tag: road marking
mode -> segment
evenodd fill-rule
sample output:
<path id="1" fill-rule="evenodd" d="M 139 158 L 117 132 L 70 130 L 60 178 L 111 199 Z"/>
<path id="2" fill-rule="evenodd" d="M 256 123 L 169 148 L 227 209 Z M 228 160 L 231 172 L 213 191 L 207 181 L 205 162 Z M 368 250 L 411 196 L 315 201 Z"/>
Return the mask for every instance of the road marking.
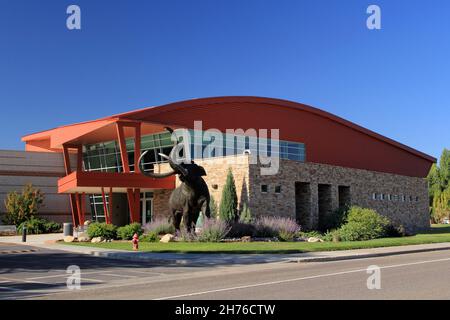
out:
<path id="1" fill-rule="evenodd" d="M 68 277 L 69 275 L 65 272 L 67 271 L 62 271 L 65 273 L 55 275 L 51 275 L 43 276 L 34 277 L 26 278 L 30 280 L 39 279 L 46 279 L 53 278 L 64 277 Z M 103 273 L 105 271 L 94 271 L 90 272 L 82 272 L 82 277 L 83 275 L 87 275 Z"/>
<path id="2" fill-rule="evenodd" d="M 7 287 L 0 286 L 0 290 L 12 291 L 17 292 L 17 291 L 21 291 L 23 290 L 15 288 Z"/>
<path id="3" fill-rule="evenodd" d="M 8 282 L 12 282 L 12 281 L 28 283 L 43 284 L 49 284 L 47 283 L 35 281 L 26 280 L 22 279 L 18 279 L 6 277 L 0 277 L 0 279 L 4 279 L 8 281 Z"/>
<path id="4" fill-rule="evenodd" d="M 367 267 L 362 269 L 358 269 L 338 272 L 318 275 L 303 277 L 274 281 L 258 283 L 254 284 L 231 287 L 197 292 L 190 293 L 158 298 L 153 299 L 155 300 L 165 300 L 181 298 L 221 292 L 237 290 L 257 287 L 274 285 L 279 284 L 320 278 L 336 276 L 354 273 L 362 272 L 366 273 Z M 450 258 L 439 259 L 422 261 L 380 267 L 380 269 L 398 268 L 400 267 L 416 265 L 432 263 L 450 261 Z"/>
<path id="5" fill-rule="evenodd" d="M 159 275 L 164 275 L 164 273 L 153 272 L 149 271 L 145 271 L 131 270 L 127 270 L 127 272 L 137 273 L 141 274 L 152 275 L 150 274 Z"/>
<path id="6" fill-rule="evenodd" d="M 101 275 L 116 277 L 127 278 L 136 278 L 139 276 L 127 275 L 123 275 L 108 273 L 102 273 Z"/>

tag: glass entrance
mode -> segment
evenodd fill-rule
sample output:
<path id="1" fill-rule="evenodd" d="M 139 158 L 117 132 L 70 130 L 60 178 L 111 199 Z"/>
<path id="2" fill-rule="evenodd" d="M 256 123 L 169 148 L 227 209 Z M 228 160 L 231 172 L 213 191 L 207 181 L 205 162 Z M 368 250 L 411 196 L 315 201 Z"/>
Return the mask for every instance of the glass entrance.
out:
<path id="1" fill-rule="evenodd" d="M 153 193 L 149 192 L 145 192 L 147 193 L 141 193 L 140 205 L 141 211 L 141 217 L 142 225 L 143 225 L 152 221 L 153 209 Z"/>

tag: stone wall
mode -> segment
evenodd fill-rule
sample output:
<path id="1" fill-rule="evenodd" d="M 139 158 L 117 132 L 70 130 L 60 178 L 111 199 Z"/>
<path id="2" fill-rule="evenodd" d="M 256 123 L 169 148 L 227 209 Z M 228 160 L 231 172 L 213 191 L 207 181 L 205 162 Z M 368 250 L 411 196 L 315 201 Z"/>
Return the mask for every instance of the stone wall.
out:
<path id="1" fill-rule="evenodd" d="M 250 164 L 248 156 L 244 155 L 236 157 L 213 158 L 195 161 L 203 166 L 207 173 L 205 180 L 214 199 L 219 204 L 228 169 L 231 168 L 234 175 L 240 209 L 245 201 L 247 202 L 253 216 L 272 215 L 290 217 L 298 220 L 302 223 L 304 228 L 313 229 L 319 227 L 319 184 L 324 185 L 321 199 L 324 215 L 331 214 L 339 207 L 339 190 L 341 190 L 341 201 L 345 201 L 351 204 L 374 209 L 378 212 L 388 217 L 396 224 L 402 224 L 410 233 L 429 227 L 428 198 L 427 184 L 425 179 L 327 165 L 323 164 L 307 163 L 281 159 L 279 173 L 271 176 L 261 176 L 260 165 Z M 154 211 L 156 215 L 168 215 L 167 204 L 171 191 L 156 191 L 154 202 Z M 268 191 L 262 192 L 261 185 L 267 185 Z M 280 193 L 274 192 L 277 186 L 281 187 Z M 169 169 L 161 168 L 163 173 Z M 304 188 L 309 185 L 309 189 Z"/>
<path id="2" fill-rule="evenodd" d="M 277 215 L 298 218 L 296 212 L 296 201 L 295 182 L 310 182 L 310 212 L 305 219 L 309 223 L 304 227 L 311 228 L 317 228 L 319 224 L 319 184 L 326 184 L 331 185 L 331 211 L 339 208 L 339 186 L 349 187 L 351 204 L 374 209 L 378 212 L 390 218 L 394 223 L 404 225 L 409 232 L 429 228 L 428 197 L 427 184 L 425 179 L 334 166 L 310 163 L 303 163 L 287 160 L 280 160 L 280 170 L 277 175 L 269 176 L 261 176 L 258 165 L 250 165 L 250 207 L 254 215 Z M 269 186 L 269 193 L 260 193 L 260 187 L 263 183 Z M 275 194 L 274 189 L 277 184 L 282 186 L 281 194 Z M 383 193 L 383 200 L 380 199 Z"/>

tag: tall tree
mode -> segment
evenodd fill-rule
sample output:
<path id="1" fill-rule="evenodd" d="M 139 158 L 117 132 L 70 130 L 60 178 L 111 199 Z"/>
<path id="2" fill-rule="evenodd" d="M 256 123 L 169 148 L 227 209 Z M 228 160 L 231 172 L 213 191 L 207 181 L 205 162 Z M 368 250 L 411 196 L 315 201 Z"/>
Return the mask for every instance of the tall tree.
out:
<path id="1" fill-rule="evenodd" d="M 237 200 L 237 196 L 235 183 L 233 173 L 229 167 L 225 185 L 223 189 L 222 194 L 219 211 L 219 215 L 221 220 L 229 222 L 236 220 L 238 216 L 237 205 L 238 205 Z"/>
<path id="2" fill-rule="evenodd" d="M 446 189 L 449 185 L 450 181 L 450 150 L 449 150 L 445 148 L 442 153 L 440 158 L 439 165 L 439 176 L 441 184 L 441 190 L 442 190 Z"/>
<path id="3" fill-rule="evenodd" d="M 441 182 L 439 174 L 439 169 L 436 164 L 433 164 L 427 177 L 428 184 L 428 188 L 430 201 L 431 206 L 433 202 L 433 198 L 435 194 L 441 191 Z"/>

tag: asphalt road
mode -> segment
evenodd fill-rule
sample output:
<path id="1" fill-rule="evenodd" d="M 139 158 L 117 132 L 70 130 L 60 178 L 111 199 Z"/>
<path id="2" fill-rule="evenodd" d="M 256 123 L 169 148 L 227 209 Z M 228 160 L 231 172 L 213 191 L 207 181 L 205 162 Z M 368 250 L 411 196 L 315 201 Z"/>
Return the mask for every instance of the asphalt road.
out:
<path id="1" fill-rule="evenodd" d="M 229 266 L 166 266 L 106 259 L 23 246 L 0 244 L 0 299 L 226 299 L 374 299 L 450 299 L 450 251 L 441 251 L 400 255 L 388 257 L 316 263 L 273 263 L 253 265 Z M 69 290 L 66 285 L 69 275 L 66 270 L 71 265 L 79 266 L 81 273 L 81 289 Z M 368 289 L 367 280 L 372 274 L 367 274 L 367 268 L 374 265 L 380 267 L 380 289 Z"/>

